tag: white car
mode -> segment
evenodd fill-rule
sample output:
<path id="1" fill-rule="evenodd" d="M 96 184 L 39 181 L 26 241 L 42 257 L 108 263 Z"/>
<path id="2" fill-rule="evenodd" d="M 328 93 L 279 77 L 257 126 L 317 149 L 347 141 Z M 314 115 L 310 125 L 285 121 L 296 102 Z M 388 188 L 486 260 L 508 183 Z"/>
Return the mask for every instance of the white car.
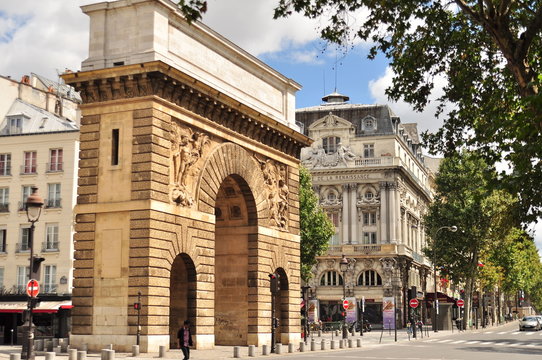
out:
<path id="1" fill-rule="evenodd" d="M 519 330 L 522 331 L 529 329 L 536 330 L 534 331 L 538 331 L 541 329 L 541 325 L 542 326 L 537 317 L 533 315 L 534 316 L 526 316 L 522 318 L 519 322 Z"/>

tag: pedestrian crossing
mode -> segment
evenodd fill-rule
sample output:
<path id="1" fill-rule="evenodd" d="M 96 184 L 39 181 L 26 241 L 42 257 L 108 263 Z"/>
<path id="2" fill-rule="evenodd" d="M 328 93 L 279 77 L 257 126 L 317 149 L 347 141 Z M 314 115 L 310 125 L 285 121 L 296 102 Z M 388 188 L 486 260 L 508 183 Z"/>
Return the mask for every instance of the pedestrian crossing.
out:
<path id="1" fill-rule="evenodd" d="M 530 339 L 535 340 L 538 336 L 542 337 L 542 331 L 540 332 L 498 331 L 487 331 L 477 334 L 478 336 L 491 335 L 513 335 L 518 336 L 518 342 L 511 342 L 509 338 L 500 341 L 499 339 L 483 340 L 448 339 L 444 338 L 427 338 L 422 340 L 422 342 L 456 345 L 462 344 L 467 345 L 499 346 L 500 347 L 506 346 L 511 347 L 542 347 L 542 343 L 538 339 L 535 343 L 522 341 L 521 338 L 525 340 Z"/>

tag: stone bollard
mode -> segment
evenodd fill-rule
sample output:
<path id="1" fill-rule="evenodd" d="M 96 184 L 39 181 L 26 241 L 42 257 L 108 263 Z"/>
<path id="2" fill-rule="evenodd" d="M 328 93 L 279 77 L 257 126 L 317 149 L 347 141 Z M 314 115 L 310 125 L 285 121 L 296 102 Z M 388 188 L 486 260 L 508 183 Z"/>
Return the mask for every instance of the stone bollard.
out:
<path id="1" fill-rule="evenodd" d="M 282 354 L 282 344 L 278 343 L 279 344 L 275 344 L 275 354 Z"/>
<path id="2" fill-rule="evenodd" d="M 68 349 L 68 345 L 69 346 L 67 341 L 62 341 L 60 345 L 61 349 L 62 354 L 63 353 L 67 353 Z"/>
<path id="3" fill-rule="evenodd" d="M 109 350 L 113 350 L 113 344 L 110 344 L 106 345 L 105 349 Z"/>
<path id="4" fill-rule="evenodd" d="M 56 355 L 60 355 L 62 351 L 62 349 L 60 345 L 56 346 L 56 348 L 55 346 L 54 351 Z"/>
<path id="5" fill-rule="evenodd" d="M 21 358 L 21 354 L 19 353 L 10 353 L 10 360 L 20 360 Z"/>
<path id="6" fill-rule="evenodd" d="M 338 338 L 339 334 L 339 330 L 335 330 L 335 336 L 337 336 Z"/>
<path id="7" fill-rule="evenodd" d="M 342 350 L 344 347 L 345 339 L 341 339 L 339 343 L 339 346 Z"/>
<path id="8" fill-rule="evenodd" d="M 293 343 L 289 343 L 288 346 L 288 353 L 293 353 L 294 351 L 294 345 Z"/>
<path id="9" fill-rule="evenodd" d="M 77 360 L 86 360 L 87 352 L 85 351 L 77 351 Z"/>
<path id="10" fill-rule="evenodd" d="M 262 347 L 262 355 L 266 355 L 270 354 L 268 352 L 268 346 L 267 344 L 263 344 Z"/>
<path id="11" fill-rule="evenodd" d="M 362 342 L 360 338 L 358 338 L 357 341 L 357 347 L 361 347 L 362 346 Z"/>
<path id="12" fill-rule="evenodd" d="M 349 339 L 348 342 L 348 346 L 349 348 L 353 348 L 353 339 Z"/>
<path id="13" fill-rule="evenodd" d="M 240 356 L 240 347 L 238 346 L 234 346 L 233 349 L 233 357 L 235 358 L 239 358 Z"/>
<path id="14" fill-rule="evenodd" d="M 316 351 L 316 343 L 314 339 L 312 339 L 311 342 L 311 351 Z"/>
<path id="15" fill-rule="evenodd" d="M 162 345 L 160 346 L 159 347 L 159 357 L 161 358 L 166 357 L 166 346 Z"/>
<path id="16" fill-rule="evenodd" d="M 318 335 L 316 336 L 321 337 L 322 335 L 322 330 L 318 330 Z"/>
<path id="17" fill-rule="evenodd" d="M 107 360 L 107 353 L 106 355 L 107 349 L 101 349 L 101 360 Z"/>
<path id="18" fill-rule="evenodd" d="M 46 352 L 45 355 L 45 360 L 55 360 L 55 353 L 53 352 Z"/>
<path id="19" fill-rule="evenodd" d="M 68 360 L 77 360 L 77 349 L 70 349 L 72 348 L 68 349 Z"/>
<path id="20" fill-rule="evenodd" d="M 113 350 L 106 350 L 106 360 L 114 360 L 115 358 L 115 351 Z"/>
<path id="21" fill-rule="evenodd" d="M 44 340 L 42 339 L 36 339 L 34 342 L 34 347 L 36 351 L 44 351 Z"/>
<path id="22" fill-rule="evenodd" d="M 326 350 L 326 341 L 327 340 L 323 339 L 321 341 L 321 350 Z"/>
<path id="23" fill-rule="evenodd" d="M 305 344 L 304 342 L 300 342 L 299 347 L 299 351 L 301 352 L 305 352 Z"/>
<path id="24" fill-rule="evenodd" d="M 132 357 L 136 357 L 139 356 L 139 345 L 132 345 Z"/>
<path id="25" fill-rule="evenodd" d="M 53 341 L 51 340 L 45 340 L 45 342 L 44 351 L 48 352 L 52 352 L 53 350 Z"/>
<path id="26" fill-rule="evenodd" d="M 331 340 L 330 345 L 330 349 L 332 349 L 332 350 L 336 349 L 336 340 Z"/>
<path id="27" fill-rule="evenodd" d="M 255 355 L 255 345 L 249 345 L 248 348 L 248 356 L 250 357 L 254 357 Z"/>
<path id="28" fill-rule="evenodd" d="M 55 347 L 59 345 L 59 340 L 61 339 L 57 338 L 53 338 L 52 340 L 53 344 L 53 347 Z"/>
<path id="29" fill-rule="evenodd" d="M 88 345 L 86 344 L 82 344 L 80 349 L 78 350 L 83 351 L 87 352 L 88 350 Z"/>

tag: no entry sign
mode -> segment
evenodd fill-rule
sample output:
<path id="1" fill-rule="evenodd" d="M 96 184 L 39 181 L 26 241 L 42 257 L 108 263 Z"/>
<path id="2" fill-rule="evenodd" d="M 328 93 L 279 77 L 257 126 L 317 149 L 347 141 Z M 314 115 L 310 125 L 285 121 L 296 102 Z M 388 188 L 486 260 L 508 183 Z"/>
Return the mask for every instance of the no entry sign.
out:
<path id="1" fill-rule="evenodd" d="M 458 307 L 464 307 L 464 300 L 460 299 L 456 301 L 456 303 Z"/>
<path id="2" fill-rule="evenodd" d="M 28 281 L 26 289 L 28 296 L 32 297 L 36 297 L 39 293 L 39 284 L 37 280 L 32 279 Z"/>
<path id="3" fill-rule="evenodd" d="M 343 300 L 343 309 L 346 310 L 348 309 L 349 305 L 349 301 L 347 300 Z"/>
<path id="4" fill-rule="evenodd" d="M 410 307 L 413 308 L 417 308 L 419 305 L 419 301 L 416 299 L 411 299 L 409 302 Z"/>

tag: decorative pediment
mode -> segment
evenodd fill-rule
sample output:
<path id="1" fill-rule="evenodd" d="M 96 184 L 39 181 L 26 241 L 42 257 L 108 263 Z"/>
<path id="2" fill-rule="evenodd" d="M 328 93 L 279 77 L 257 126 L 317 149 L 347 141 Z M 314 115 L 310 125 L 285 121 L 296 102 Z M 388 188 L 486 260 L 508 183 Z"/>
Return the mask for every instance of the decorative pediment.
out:
<path id="1" fill-rule="evenodd" d="M 337 129 L 344 129 L 353 130 L 354 128 L 353 124 L 347 120 L 337 116 L 330 113 L 322 118 L 316 121 L 309 126 L 309 131 L 319 130 L 332 129 L 336 130 Z"/>

